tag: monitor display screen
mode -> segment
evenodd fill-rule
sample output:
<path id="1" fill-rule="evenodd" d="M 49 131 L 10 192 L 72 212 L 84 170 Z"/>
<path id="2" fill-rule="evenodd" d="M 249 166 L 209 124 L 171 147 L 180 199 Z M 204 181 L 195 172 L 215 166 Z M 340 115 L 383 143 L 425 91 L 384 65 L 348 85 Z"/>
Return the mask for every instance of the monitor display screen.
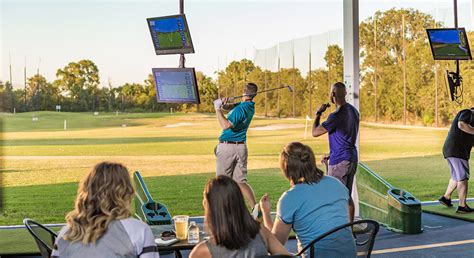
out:
<path id="1" fill-rule="evenodd" d="M 172 16 L 168 16 L 152 18 L 148 18 L 147 21 L 151 35 L 152 41 L 157 55 L 170 54 L 175 54 L 194 53 L 194 50 L 188 26 L 186 20 L 185 15 L 174 15 Z"/>
<path id="2" fill-rule="evenodd" d="M 468 60 L 472 59 L 469 44 L 467 38 L 466 32 L 464 28 L 445 28 L 441 29 L 427 29 L 428 37 L 430 44 L 433 56 L 435 60 Z"/>
<path id="3" fill-rule="evenodd" d="M 156 87 L 157 101 L 161 103 L 190 103 L 199 104 L 200 102 L 196 78 L 195 72 L 194 68 L 153 68 L 152 71 Z"/>

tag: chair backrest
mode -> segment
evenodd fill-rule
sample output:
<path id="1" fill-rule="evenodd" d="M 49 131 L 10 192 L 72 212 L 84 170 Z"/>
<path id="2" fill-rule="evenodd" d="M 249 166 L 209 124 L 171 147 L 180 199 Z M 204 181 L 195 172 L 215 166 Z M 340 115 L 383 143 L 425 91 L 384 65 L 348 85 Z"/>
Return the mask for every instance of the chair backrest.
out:
<path id="1" fill-rule="evenodd" d="M 40 251 L 41 255 L 45 258 L 49 258 L 51 254 L 57 234 L 51 230 L 37 222 L 30 219 L 24 219 L 23 222 L 27 229 L 34 238 Z"/>
<path id="2" fill-rule="evenodd" d="M 316 238 L 300 251 L 297 255 L 303 255 L 309 248 L 310 252 L 310 257 L 313 258 L 316 251 L 314 245 L 318 242 L 327 237 L 341 230 L 348 228 L 352 231 L 354 238 L 357 250 L 357 256 L 370 258 L 371 253 L 374 245 L 376 235 L 379 229 L 379 225 L 376 221 L 372 220 L 360 220 L 354 222 L 345 224 L 332 229 Z"/>
<path id="3" fill-rule="evenodd" d="M 375 242 L 375 237 L 379 230 L 379 223 L 373 220 L 361 220 L 353 224 L 352 231 L 355 239 L 358 255 L 358 257 L 365 257 L 370 258 L 371 253 Z"/>

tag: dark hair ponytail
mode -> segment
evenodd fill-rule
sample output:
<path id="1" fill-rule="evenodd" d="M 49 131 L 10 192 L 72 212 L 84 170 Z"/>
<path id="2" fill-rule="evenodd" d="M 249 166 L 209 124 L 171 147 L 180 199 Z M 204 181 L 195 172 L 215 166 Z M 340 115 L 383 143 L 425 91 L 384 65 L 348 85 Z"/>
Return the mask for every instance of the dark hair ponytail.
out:
<path id="1" fill-rule="evenodd" d="M 310 147 L 299 142 L 293 142 L 286 145 L 282 151 L 280 155 L 280 167 L 286 177 L 295 184 L 302 183 L 318 183 L 324 174 L 318 167 L 317 169 L 314 153 Z"/>

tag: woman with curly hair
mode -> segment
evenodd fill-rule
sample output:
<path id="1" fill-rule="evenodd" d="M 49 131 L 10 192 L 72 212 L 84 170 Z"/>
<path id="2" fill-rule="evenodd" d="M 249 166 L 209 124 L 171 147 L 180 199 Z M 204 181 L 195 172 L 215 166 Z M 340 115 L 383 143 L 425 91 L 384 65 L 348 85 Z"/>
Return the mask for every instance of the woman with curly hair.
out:
<path id="1" fill-rule="evenodd" d="M 92 171 L 80 182 L 74 210 L 68 213 L 66 217 L 67 225 L 63 227 L 58 236 L 51 257 L 127 257 L 158 258 L 159 254 L 155 244 L 153 235 L 149 226 L 138 220 L 131 218 L 131 203 L 135 193 L 130 178 L 127 168 L 120 164 L 116 163 L 103 162 L 96 165 Z"/>

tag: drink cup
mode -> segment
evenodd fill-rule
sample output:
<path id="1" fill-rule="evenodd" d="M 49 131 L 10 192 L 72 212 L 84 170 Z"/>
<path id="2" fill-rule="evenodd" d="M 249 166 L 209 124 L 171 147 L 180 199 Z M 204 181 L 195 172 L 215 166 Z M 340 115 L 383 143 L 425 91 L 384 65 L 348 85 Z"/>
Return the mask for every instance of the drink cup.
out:
<path id="1" fill-rule="evenodd" d="M 179 215 L 173 217 L 175 227 L 176 235 L 179 240 L 185 240 L 187 239 L 188 231 L 188 224 L 189 216 L 183 215 Z"/>

